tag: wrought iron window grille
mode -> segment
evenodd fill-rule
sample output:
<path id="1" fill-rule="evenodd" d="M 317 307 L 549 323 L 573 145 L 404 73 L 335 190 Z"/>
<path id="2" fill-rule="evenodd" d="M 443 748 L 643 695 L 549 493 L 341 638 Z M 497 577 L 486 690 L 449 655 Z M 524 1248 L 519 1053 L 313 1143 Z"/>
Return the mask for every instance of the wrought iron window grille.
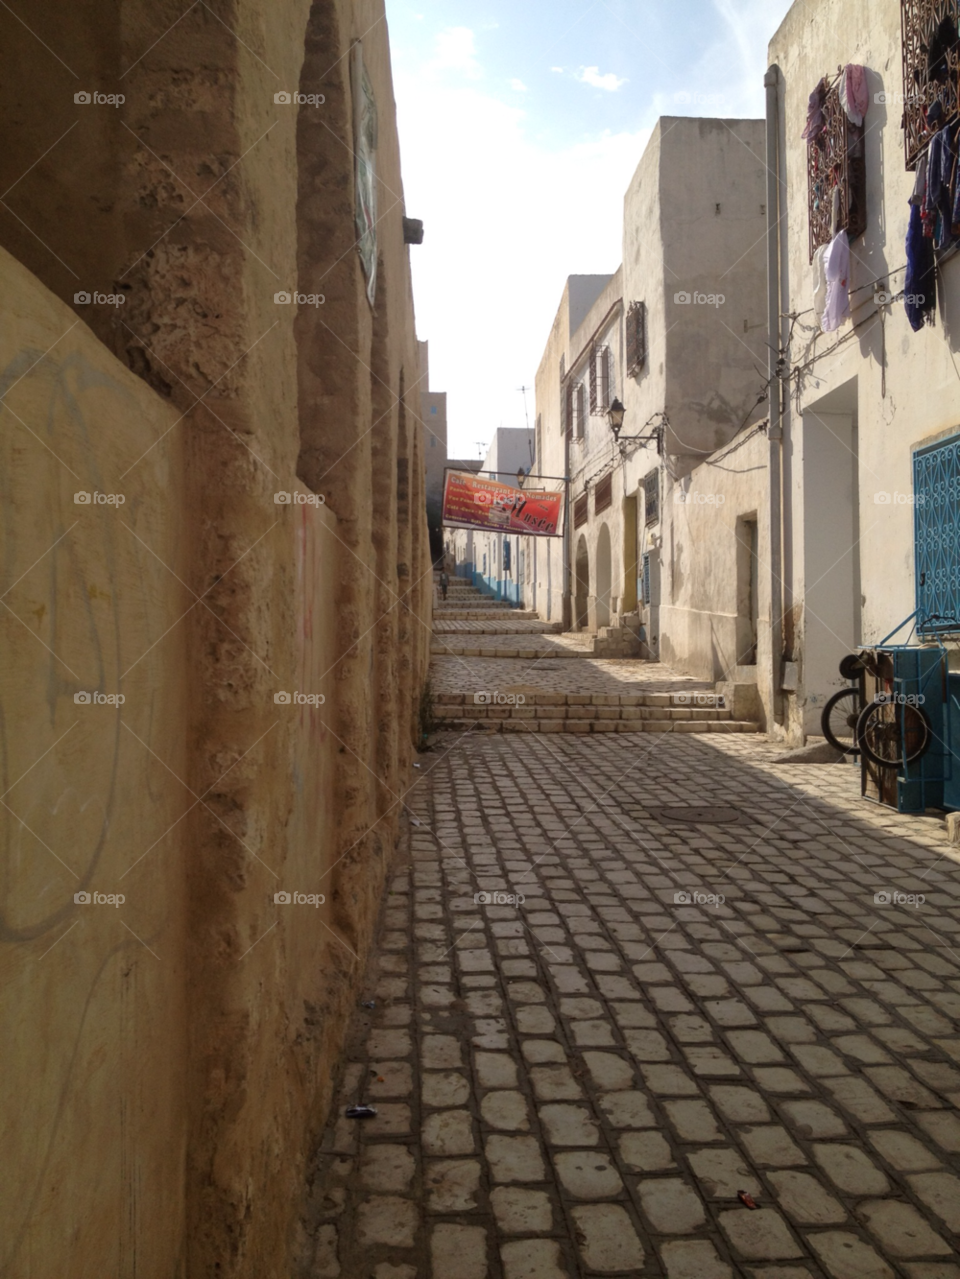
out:
<path id="1" fill-rule="evenodd" d="M 625 319 L 626 329 L 626 354 L 627 376 L 634 376 L 640 373 L 645 365 L 647 356 L 646 309 L 644 301 L 635 301 L 630 305 Z"/>
<path id="2" fill-rule="evenodd" d="M 864 127 L 852 124 L 841 103 L 839 89 L 841 72 L 833 81 L 821 81 L 824 91 L 822 111 L 824 124 L 818 136 L 807 144 L 809 258 L 812 262 L 817 249 L 831 241 L 836 233 L 844 229 L 852 242 L 866 230 L 866 177 Z M 833 225 L 835 190 L 839 190 L 839 207 L 835 229 Z"/>
<path id="3" fill-rule="evenodd" d="M 645 528 L 658 523 L 660 515 L 659 508 L 659 471 L 655 470 L 648 473 L 643 479 Z"/>
<path id="4" fill-rule="evenodd" d="M 582 382 L 576 385 L 575 400 L 575 410 L 576 438 L 580 441 L 584 440 L 588 413 L 587 408 L 587 391 L 585 386 Z"/>
<path id="5" fill-rule="evenodd" d="M 954 35 L 960 27 L 960 0 L 901 0 L 903 77 L 903 114 L 901 124 L 904 131 L 905 165 L 908 171 L 914 171 L 935 130 L 927 125 L 927 112 L 937 102 L 940 107 L 939 128 L 960 120 L 960 44 L 953 43 Z"/>

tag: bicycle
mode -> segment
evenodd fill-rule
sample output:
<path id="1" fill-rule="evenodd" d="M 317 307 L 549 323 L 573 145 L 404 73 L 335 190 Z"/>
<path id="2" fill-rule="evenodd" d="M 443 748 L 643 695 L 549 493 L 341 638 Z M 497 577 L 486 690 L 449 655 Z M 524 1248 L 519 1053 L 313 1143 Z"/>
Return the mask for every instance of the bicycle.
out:
<path id="1" fill-rule="evenodd" d="M 858 723 L 867 706 L 863 687 L 866 664 L 860 654 L 851 654 L 843 657 L 839 667 L 841 675 L 848 680 L 857 680 L 856 684 L 838 691 L 829 698 L 821 714 L 821 729 L 825 738 L 831 746 L 842 754 L 856 756 L 860 754 Z"/>

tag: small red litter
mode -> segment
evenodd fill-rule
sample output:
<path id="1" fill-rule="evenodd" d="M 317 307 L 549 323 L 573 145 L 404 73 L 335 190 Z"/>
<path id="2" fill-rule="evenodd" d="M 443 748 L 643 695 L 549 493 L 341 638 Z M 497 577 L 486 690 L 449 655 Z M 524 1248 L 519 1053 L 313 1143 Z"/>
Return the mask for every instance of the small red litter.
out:
<path id="1" fill-rule="evenodd" d="M 749 1209 L 757 1209 L 758 1205 L 750 1194 L 743 1190 L 738 1190 L 737 1195 L 738 1199 Z"/>

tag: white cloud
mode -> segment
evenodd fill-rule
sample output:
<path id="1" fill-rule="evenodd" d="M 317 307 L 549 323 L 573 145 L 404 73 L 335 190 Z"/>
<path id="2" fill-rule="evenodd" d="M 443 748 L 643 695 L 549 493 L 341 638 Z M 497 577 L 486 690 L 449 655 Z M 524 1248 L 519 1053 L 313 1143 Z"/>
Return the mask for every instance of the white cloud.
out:
<path id="1" fill-rule="evenodd" d="M 465 27 L 451 27 L 440 32 L 435 38 L 435 56 L 426 64 L 429 71 L 457 71 L 472 79 L 479 79 L 482 75 L 482 69 L 476 57 L 475 33 L 470 29 Z"/>
<path id="2" fill-rule="evenodd" d="M 626 78 L 619 78 L 614 73 L 600 74 L 598 66 L 582 67 L 579 72 L 575 73 L 575 79 L 590 86 L 610 92 L 615 92 L 628 82 Z"/>
<path id="3" fill-rule="evenodd" d="M 525 85 L 521 79 L 513 78 L 510 82 L 511 87 L 514 91 L 523 93 L 528 92 L 528 86 Z"/>
<path id="4" fill-rule="evenodd" d="M 553 72 L 562 74 L 565 68 L 558 66 L 554 66 L 549 69 Z"/>

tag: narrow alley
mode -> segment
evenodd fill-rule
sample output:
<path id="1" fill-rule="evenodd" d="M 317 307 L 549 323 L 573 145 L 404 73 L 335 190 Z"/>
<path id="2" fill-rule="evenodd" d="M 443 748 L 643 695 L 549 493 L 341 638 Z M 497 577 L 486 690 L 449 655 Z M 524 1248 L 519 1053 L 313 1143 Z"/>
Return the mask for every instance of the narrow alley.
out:
<path id="1" fill-rule="evenodd" d="M 942 823 L 863 804 L 852 766 L 777 763 L 781 748 L 724 717 L 723 709 L 689 709 L 701 686 L 645 662 L 597 660 L 552 628 L 476 599 L 457 581 L 436 614 L 431 680 L 443 724 L 406 799 L 409 836 L 383 901 L 378 936 L 348 1040 L 336 1104 L 312 1173 L 301 1239 L 303 1279 L 567 1279 L 590 1275 L 665 1276 L 669 1279 L 957 1279 L 960 1220 L 960 975 L 957 852 L 948 846 Z M 371 1118 L 347 1118 L 357 1104 L 374 1108 Z"/>

